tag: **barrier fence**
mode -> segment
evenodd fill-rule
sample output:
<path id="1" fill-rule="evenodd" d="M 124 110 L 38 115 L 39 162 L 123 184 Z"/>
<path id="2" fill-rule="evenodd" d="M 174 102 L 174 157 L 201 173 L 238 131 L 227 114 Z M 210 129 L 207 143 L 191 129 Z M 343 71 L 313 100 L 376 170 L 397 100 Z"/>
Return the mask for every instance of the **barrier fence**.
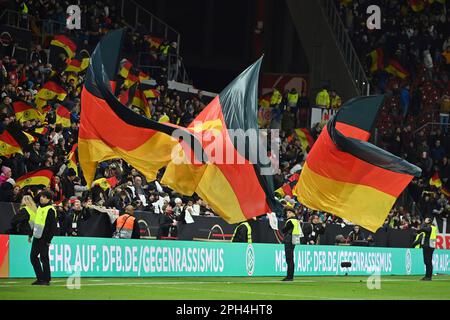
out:
<path id="1" fill-rule="evenodd" d="M 281 276 L 286 274 L 286 266 L 284 254 L 284 246 L 280 244 L 252 244 L 159 240 L 138 240 L 118 239 L 55 237 L 50 247 L 50 263 L 53 277 L 67 277 L 75 275 L 82 277 L 144 277 L 177 276 Z M 424 275 L 422 249 L 362 247 L 322 246 L 300 246 L 295 249 L 295 274 L 299 276 L 372 275 Z M 31 245 L 26 236 L 0 235 L 0 277 L 19 278 L 35 277 L 29 258 Z M 434 272 L 440 274 L 450 274 L 450 250 L 435 250 L 433 257 Z M 352 267 L 346 268 L 341 266 L 341 262 L 350 262 Z"/>

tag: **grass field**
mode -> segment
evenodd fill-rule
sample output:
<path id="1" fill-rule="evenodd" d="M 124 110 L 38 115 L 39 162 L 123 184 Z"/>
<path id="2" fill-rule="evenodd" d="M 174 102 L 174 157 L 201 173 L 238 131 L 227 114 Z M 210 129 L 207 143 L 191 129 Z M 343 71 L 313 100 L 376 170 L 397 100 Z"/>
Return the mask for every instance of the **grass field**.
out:
<path id="1" fill-rule="evenodd" d="M 0 279 L 0 300 L 15 299 L 54 299 L 58 300 L 73 299 L 99 300 L 116 299 L 134 299 L 193 300 L 197 299 L 210 300 L 248 299 L 253 300 L 298 299 L 316 300 L 321 299 L 361 299 L 365 300 L 376 299 L 450 299 L 450 276 L 446 275 L 434 276 L 431 282 L 419 281 L 420 277 L 416 276 L 385 276 L 381 277 L 380 289 L 369 290 L 367 286 L 367 277 L 299 277 L 293 282 L 281 282 L 279 278 L 270 277 L 250 278 L 230 278 L 208 277 L 182 278 L 81 278 L 80 289 L 68 289 L 66 285 L 66 279 L 53 279 L 51 286 L 47 287 L 39 286 L 31 286 L 32 279 Z"/>

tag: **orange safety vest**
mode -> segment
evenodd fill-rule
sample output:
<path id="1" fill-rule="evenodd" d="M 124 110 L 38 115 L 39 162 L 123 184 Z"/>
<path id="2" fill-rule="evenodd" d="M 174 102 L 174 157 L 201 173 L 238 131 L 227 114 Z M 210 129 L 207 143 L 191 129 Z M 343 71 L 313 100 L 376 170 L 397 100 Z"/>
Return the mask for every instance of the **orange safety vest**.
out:
<path id="1" fill-rule="evenodd" d="M 122 215 L 117 218 L 116 228 L 116 232 L 119 237 L 120 238 L 124 238 L 131 239 L 132 235 L 135 218 L 134 217 L 129 215 L 130 214 L 126 214 Z"/>

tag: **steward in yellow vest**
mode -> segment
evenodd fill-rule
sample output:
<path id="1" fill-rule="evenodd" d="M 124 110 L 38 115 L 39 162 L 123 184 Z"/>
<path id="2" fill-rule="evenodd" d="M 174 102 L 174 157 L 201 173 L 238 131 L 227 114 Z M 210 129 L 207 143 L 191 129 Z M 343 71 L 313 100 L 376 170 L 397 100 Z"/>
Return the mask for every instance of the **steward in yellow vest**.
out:
<path id="1" fill-rule="evenodd" d="M 273 105 L 277 105 L 281 103 L 282 101 L 282 96 L 280 92 L 276 89 L 275 88 L 272 94 L 270 104 Z"/>
<path id="2" fill-rule="evenodd" d="M 437 227 L 432 224 L 431 218 L 427 217 L 424 222 L 424 224 L 418 232 L 420 233 L 424 232 L 424 236 L 421 243 L 423 250 L 424 263 L 426 268 L 426 274 L 421 280 L 427 281 L 431 281 L 433 272 L 433 266 L 432 262 L 433 254 L 436 244 L 437 232 L 438 232 Z"/>
<path id="3" fill-rule="evenodd" d="M 234 231 L 231 241 L 232 242 L 236 242 L 247 243 L 251 244 L 252 242 L 252 229 L 248 221 L 246 221 L 238 224 Z"/>
<path id="4" fill-rule="evenodd" d="M 287 97 L 288 106 L 292 108 L 296 108 L 297 106 L 299 96 L 297 90 L 294 88 L 292 88 L 288 94 Z"/>
<path id="5" fill-rule="evenodd" d="M 294 275 L 294 269 L 295 265 L 294 260 L 294 255 L 295 245 L 300 243 L 300 239 L 303 235 L 300 225 L 299 221 L 296 217 L 295 212 L 292 208 L 286 207 L 285 209 L 286 221 L 285 226 L 282 230 L 284 236 L 283 241 L 285 248 L 285 254 L 287 266 L 287 276 L 281 281 L 293 281 Z"/>
<path id="6" fill-rule="evenodd" d="M 51 202 L 52 194 L 50 191 L 42 191 L 40 194 L 40 203 L 35 215 L 32 235 L 33 241 L 30 256 L 30 260 L 35 272 L 37 280 L 31 284 L 33 285 L 49 285 L 51 279 L 49 259 L 49 248 L 54 235 L 57 233 L 57 214 Z"/>
<path id="7" fill-rule="evenodd" d="M 316 99 L 316 106 L 322 108 L 329 108 L 330 106 L 330 96 L 327 89 L 325 88 L 324 88 L 317 94 Z"/>
<path id="8" fill-rule="evenodd" d="M 331 108 L 336 109 L 340 108 L 342 104 L 341 97 L 333 90 L 331 90 L 330 93 L 330 100 Z"/>

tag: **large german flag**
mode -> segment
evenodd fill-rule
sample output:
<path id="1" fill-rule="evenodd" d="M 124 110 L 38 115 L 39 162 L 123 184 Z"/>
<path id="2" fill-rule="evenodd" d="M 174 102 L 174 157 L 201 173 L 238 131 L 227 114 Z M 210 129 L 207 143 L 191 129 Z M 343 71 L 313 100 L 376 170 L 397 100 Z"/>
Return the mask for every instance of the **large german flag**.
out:
<path id="1" fill-rule="evenodd" d="M 122 158 L 145 175 L 148 180 L 154 180 L 159 169 L 165 166 L 170 160 L 173 147 L 178 144 L 177 140 L 171 137 L 172 133 L 179 127 L 169 124 L 162 124 L 139 115 L 121 103 L 113 93 L 116 86 L 115 78 L 118 73 L 120 54 L 124 29 L 109 32 L 98 44 L 91 57 L 91 63 L 88 69 L 81 97 L 81 115 L 78 146 L 79 158 L 83 173 L 88 185 L 92 184 L 97 166 L 99 162 L 115 158 Z"/>
<path id="2" fill-rule="evenodd" d="M 188 127 L 189 131 L 193 133 L 201 143 L 207 159 L 200 163 L 193 163 L 192 150 L 181 149 L 178 158 L 185 162 L 172 160 L 166 169 L 161 182 L 181 194 L 190 195 L 196 193 L 211 206 L 216 213 L 229 223 L 237 223 L 275 210 L 274 191 L 272 180 L 272 176 L 260 174 L 262 167 L 270 166 L 270 160 L 266 153 L 261 157 L 254 156 L 260 151 L 259 141 L 246 142 L 245 146 L 240 148 L 239 144 L 245 140 L 244 132 L 252 132 L 257 138 L 259 134 L 257 120 L 257 92 L 259 71 L 262 58 L 248 68 L 224 89 L 196 118 Z"/>
<path id="3" fill-rule="evenodd" d="M 13 102 L 13 106 L 16 118 L 18 121 L 23 122 L 31 120 L 37 120 L 41 118 L 41 115 L 39 111 L 35 109 L 32 105 L 24 101 L 20 101 Z"/>
<path id="4" fill-rule="evenodd" d="M 51 170 L 47 169 L 40 169 L 42 170 L 37 170 L 29 173 L 22 176 L 16 180 L 16 184 L 21 188 L 24 188 L 25 186 L 38 185 L 43 185 L 46 187 L 48 187 L 53 176 L 53 172 Z"/>
<path id="5" fill-rule="evenodd" d="M 329 212 L 358 224 L 374 233 L 383 223 L 389 211 L 397 198 L 414 176 L 420 176 L 421 169 L 367 142 L 383 101 L 383 96 L 367 96 L 353 99 L 344 104 L 335 117 L 329 120 L 315 143 L 304 164 L 299 181 L 293 192 L 300 202 L 311 209 Z"/>

